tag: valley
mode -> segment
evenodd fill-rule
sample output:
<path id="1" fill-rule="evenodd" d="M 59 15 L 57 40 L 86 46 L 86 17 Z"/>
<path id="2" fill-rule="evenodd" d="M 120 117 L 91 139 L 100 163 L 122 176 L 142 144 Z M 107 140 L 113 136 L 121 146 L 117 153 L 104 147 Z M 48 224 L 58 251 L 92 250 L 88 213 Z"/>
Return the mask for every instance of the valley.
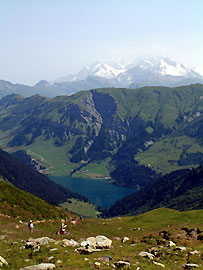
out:
<path id="1" fill-rule="evenodd" d="M 158 87 L 147 87 L 136 89 L 130 89 L 110 88 L 79 92 L 71 96 L 59 96 L 51 99 L 37 95 L 26 98 L 16 95 L 12 95 L 2 98 L 0 105 L 0 143 L 1 147 L 11 153 L 21 150 L 25 150 L 25 154 L 42 166 L 42 172 L 51 175 L 108 179 L 112 178 L 115 184 L 133 188 L 138 188 L 153 180 L 160 174 L 164 174 L 178 169 L 191 168 L 201 163 L 203 159 L 202 131 L 203 103 L 201 98 L 203 94 L 203 87 L 200 83 L 176 88 Z"/>

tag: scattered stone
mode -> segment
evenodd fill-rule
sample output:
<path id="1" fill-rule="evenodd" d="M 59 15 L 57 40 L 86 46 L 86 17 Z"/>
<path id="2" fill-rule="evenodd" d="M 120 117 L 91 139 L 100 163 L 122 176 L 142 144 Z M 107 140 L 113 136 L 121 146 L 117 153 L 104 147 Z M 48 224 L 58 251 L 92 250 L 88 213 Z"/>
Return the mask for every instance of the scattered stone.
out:
<path id="1" fill-rule="evenodd" d="M 178 247 L 174 249 L 176 250 L 180 250 L 182 253 L 182 251 L 186 251 L 186 247 Z"/>
<path id="2" fill-rule="evenodd" d="M 152 254 L 147 252 L 140 252 L 139 254 L 140 256 L 150 258 L 148 259 L 152 260 L 156 257 Z"/>
<path id="3" fill-rule="evenodd" d="M 192 251 L 188 253 L 192 255 L 199 254 L 202 252 L 196 250 Z"/>
<path id="4" fill-rule="evenodd" d="M 100 262 L 95 262 L 95 266 L 98 270 L 100 268 L 101 264 Z"/>
<path id="5" fill-rule="evenodd" d="M 167 244 L 166 245 L 169 247 L 177 246 L 176 245 L 173 241 L 169 241 L 165 243 Z"/>
<path id="6" fill-rule="evenodd" d="M 79 246 L 79 243 L 72 239 L 71 240 L 67 240 L 61 245 L 64 247 L 70 246 L 73 247 Z"/>
<path id="7" fill-rule="evenodd" d="M 112 261 L 112 257 L 109 255 L 105 255 L 107 256 L 103 256 L 97 259 L 98 260 L 103 262 L 107 262 Z"/>
<path id="8" fill-rule="evenodd" d="M 165 265 L 162 264 L 157 262 L 153 262 L 154 264 L 162 267 L 165 268 Z"/>
<path id="9" fill-rule="evenodd" d="M 58 248 L 54 248 L 50 249 L 50 252 L 53 252 L 58 250 Z"/>
<path id="10" fill-rule="evenodd" d="M 114 239 L 118 241 L 122 239 L 119 237 L 114 237 Z"/>
<path id="11" fill-rule="evenodd" d="M 141 228 L 139 227 L 137 228 L 133 228 L 134 231 L 139 230 L 140 232 Z"/>
<path id="12" fill-rule="evenodd" d="M 123 243 L 129 240 L 129 238 L 127 237 L 123 237 L 122 240 Z"/>
<path id="13" fill-rule="evenodd" d="M 183 264 L 182 267 L 185 269 L 190 269 L 192 267 L 199 267 L 199 265 L 198 264 L 186 263 L 187 264 Z"/>
<path id="14" fill-rule="evenodd" d="M 18 244 L 18 242 L 12 242 L 12 245 L 14 245 Z"/>
<path id="15" fill-rule="evenodd" d="M 46 245 L 50 243 L 51 242 L 55 242 L 55 240 L 48 237 L 40 237 L 42 238 L 37 238 L 35 239 L 31 238 L 30 237 L 28 241 L 31 242 L 39 243 L 41 245 Z"/>
<path id="16" fill-rule="evenodd" d="M 129 262 L 120 260 L 120 261 L 115 262 L 114 264 L 116 267 L 116 268 L 120 269 L 118 268 L 126 269 L 130 269 L 130 263 Z"/>
<path id="17" fill-rule="evenodd" d="M 86 258 L 84 260 L 86 261 L 90 259 Z"/>
<path id="18" fill-rule="evenodd" d="M 50 256 L 46 259 L 49 261 L 53 260 L 55 258 L 52 256 Z"/>
<path id="19" fill-rule="evenodd" d="M 57 260 L 56 263 L 59 264 L 63 263 L 63 261 L 61 260 Z"/>
<path id="20" fill-rule="evenodd" d="M 55 265 L 50 263 L 41 263 L 41 264 L 30 266 L 25 267 L 18 270 L 50 270 L 55 269 Z"/>
<path id="21" fill-rule="evenodd" d="M 0 240 L 5 240 L 6 236 L 7 235 L 1 235 L 0 238 Z"/>
<path id="22" fill-rule="evenodd" d="M 1 255 L 0 257 L 0 262 L 2 262 L 2 264 L 7 265 L 8 265 L 8 263 Z"/>

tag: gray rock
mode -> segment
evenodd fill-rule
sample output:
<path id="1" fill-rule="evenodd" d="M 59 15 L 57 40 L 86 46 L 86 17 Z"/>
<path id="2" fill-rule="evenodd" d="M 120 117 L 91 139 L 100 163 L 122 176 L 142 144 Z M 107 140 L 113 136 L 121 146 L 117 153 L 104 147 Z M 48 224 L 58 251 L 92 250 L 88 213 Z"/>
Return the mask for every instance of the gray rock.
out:
<path id="1" fill-rule="evenodd" d="M 50 261 L 55 258 L 52 256 L 51 256 L 46 259 L 49 261 Z"/>
<path id="2" fill-rule="evenodd" d="M 0 257 L 0 262 L 5 265 L 8 265 L 8 263 L 1 255 Z"/>
<path id="3" fill-rule="evenodd" d="M 53 252 L 58 250 L 58 248 L 54 248 L 50 249 L 50 252 Z"/>
<path id="4" fill-rule="evenodd" d="M 79 243 L 72 239 L 70 240 L 65 239 L 67 240 L 63 242 L 62 246 L 65 247 L 69 246 L 74 247 L 79 246 Z"/>
<path id="5" fill-rule="evenodd" d="M 200 266 L 198 264 L 186 263 L 187 264 L 183 264 L 182 267 L 185 269 L 190 269 L 192 267 L 196 267 L 196 268 Z"/>
<path id="6" fill-rule="evenodd" d="M 166 244 L 168 247 L 172 247 L 177 245 L 172 241 L 167 241 Z"/>
<path id="7" fill-rule="evenodd" d="M 176 247 L 175 250 L 180 250 L 182 253 L 182 251 L 186 251 L 186 247 Z"/>
<path id="8" fill-rule="evenodd" d="M 97 259 L 100 261 L 105 262 L 107 262 L 112 261 L 112 257 L 109 255 L 105 255 L 107 256 L 103 256 Z"/>
<path id="9" fill-rule="evenodd" d="M 112 240 L 108 239 L 106 236 L 100 235 L 101 236 L 91 237 L 87 238 L 86 241 L 82 241 L 80 244 L 81 247 L 77 249 L 77 251 L 83 254 L 88 254 L 97 251 L 106 250 L 110 248 L 112 243 Z"/>
<path id="10" fill-rule="evenodd" d="M 152 260 L 156 257 L 152 254 L 147 252 L 140 252 L 139 254 L 140 256 L 150 258 L 148 259 Z"/>
<path id="11" fill-rule="evenodd" d="M 31 238 L 30 237 L 28 241 L 31 242 L 39 243 L 41 245 L 46 245 L 50 243 L 51 242 L 55 242 L 55 240 L 48 237 L 40 237 L 42 238 L 37 238 L 35 239 Z"/>
<path id="12" fill-rule="evenodd" d="M 50 270 L 55 269 L 55 265 L 50 263 L 41 263 L 41 264 L 30 266 L 25 267 L 18 270 Z"/>
<path id="13" fill-rule="evenodd" d="M 99 269 L 101 265 L 101 263 L 99 262 L 95 262 L 95 265 L 96 269 Z"/>
<path id="14" fill-rule="evenodd" d="M 6 237 L 6 235 L 1 235 L 0 238 L 0 240 L 4 240 Z"/>
<path id="15" fill-rule="evenodd" d="M 165 268 L 165 265 L 162 264 L 157 262 L 153 262 L 155 265 L 160 266 L 164 268 Z"/>
<path id="16" fill-rule="evenodd" d="M 63 263 L 63 261 L 61 260 L 57 260 L 56 263 L 59 264 Z"/>
<path id="17" fill-rule="evenodd" d="M 109 249 L 111 246 L 112 242 L 113 241 L 109 239 L 105 236 L 101 235 L 95 237 L 91 237 L 87 238 L 87 240 L 80 243 L 81 247 L 85 247 L 87 246 L 97 249 Z"/>
<path id="18" fill-rule="evenodd" d="M 129 240 L 129 238 L 127 237 L 123 237 L 122 240 L 123 243 Z"/>
<path id="19" fill-rule="evenodd" d="M 196 250 L 192 251 L 188 253 L 192 255 L 199 254 L 202 252 Z"/>
<path id="20" fill-rule="evenodd" d="M 120 261 L 115 262 L 114 265 L 118 268 L 126 269 L 130 269 L 130 263 L 129 262 L 120 260 Z"/>

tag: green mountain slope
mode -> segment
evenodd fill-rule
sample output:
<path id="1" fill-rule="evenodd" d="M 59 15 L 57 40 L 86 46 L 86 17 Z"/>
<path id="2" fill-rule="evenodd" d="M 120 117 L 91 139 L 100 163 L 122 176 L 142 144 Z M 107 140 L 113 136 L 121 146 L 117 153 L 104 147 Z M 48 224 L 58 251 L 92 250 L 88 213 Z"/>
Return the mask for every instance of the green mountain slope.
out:
<path id="1" fill-rule="evenodd" d="M 65 216 L 65 214 L 54 206 L 49 204 L 43 200 L 29 193 L 19 189 L 7 182 L 3 181 L 2 177 L 0 175 L 0 213 L 6 215 L 13 217 L 20 217 L 21 220 L 27 220 L 35 218 L 35 219 L 52 218 L 57 218 Z"/>
<path id="2" fill-rule="evenodd" d="M 48 177 L 38 172 L 34 169 L 29 166 L 24 165 L 21 161 L 12 156 L 6 152 L 0 149 L 0 175 L 15 186 L 30 193 L 35 195 L 52 204 L 57 205 L 60 203 L 66 202 L 68 198 L 73 198 L 84 201 L 88 200 L 83 196 L 66 189 L 50 180 Z"/>
<path id="3" fill-rule="evenodd" d="M 166 175 L 154 182 L 143 188 L 139 191 L 116 202 L 109 210 L 109 216 L 122 215 L 136 215 L 156 208 L 165 207 L 171 208 L 183 211 L 197 209 L 203 209 L 203 166 L 201 166 L 196 169 L 188 170 L 183 170 L 175 171 L 171 173 Z"/>
<path id="4" fill-rule="evenodd" d="M 35 222 L 35 227 L 32 236 L 36 241 L 45 240 L 38 237 L 45 237 L 48 243 L 40 244 L 40 251 L 35 248 L 24 248 L 26 244 L 26 240 L 30 238 L 30 234 L 27 227 L 27 223 L 19 224 L 17 229 L 16 225 L 17 220 L 0 216 L 0 244 L 1 256 L 8 262 L 8 266 L 5 265 L 1 266 L 1 270 L 8 269 L 14 270 L 24 268 L 24 267 L 37 265 L 41 263 L 51 263 L 55 264 L 56 269 L 78 269 L 82 270 L 91 269 L 98 269 L 100 262 L 100 269 L 104 270 L 119 269 L 129 269 L 128 265 L 130 265 L 130 269 L 143 269 L 152 270 L 164 268 L 168 270 L 191 269 L 202 269 L 202 252 L 203 246 L 202 239 L 203 223 L 202 225 L 203 214 L 203 210 L 181 212 L 174 210 L 160 208 L 135 217 L 123 217 L 108 219 L 85 219 L 79 222 L 76 226 L 68 223 L 68 227 L 69 235 L 56 235 L 56 231 L 60 228 L 61 220 L 55 218 L 54 222 L 47 221 L 40 223 Z M 85 255 L 75 251 L 77 247 L 69 246 L 64 245 L 64 242 L 68 243 L 67 239 L 73 239 L 81 244 L 81 239 L 85 240 L 89 237 L 103 235 L 109 238 L 112 242 L 110 249 L 106 250 L 97 249 L 97 252 L 90 253 Z M 140 255 L 141 252 L 146 252 L 152 254 L 153 260 Z M 123 260 L 127 263 L 127 267 L 117 267 L 119 261 Z M 122 241 L 124 235 L 126 241 Z M 192 268 L 190 264 L 196 265 Z"/>
<path id="5" fill-rule="evenodd" d="M 150 182 L 160 173 L 166 173 L 176 169 L 196 166 L 202 162 L 203 145 L 202 138 L 203 84 L 194 85 L 173 88 L 161 87 L 145 87 L 138 89 L 120 89 L 112 88 L 78 92 L 74 95 L 57 97 L 50 99 L 36 95 L 28 98 L 24 98 L 14 95 L 4 97 L 0 102 L 0 144 L 8 151 L 24 150 L 46 168 L 48 173 L 58 175 L 66 175 L 96 177 L 112 177 L 116 184 L 132 187 L 138 187 Z M 130 178 L 125 176 L 129 174 Z"/>

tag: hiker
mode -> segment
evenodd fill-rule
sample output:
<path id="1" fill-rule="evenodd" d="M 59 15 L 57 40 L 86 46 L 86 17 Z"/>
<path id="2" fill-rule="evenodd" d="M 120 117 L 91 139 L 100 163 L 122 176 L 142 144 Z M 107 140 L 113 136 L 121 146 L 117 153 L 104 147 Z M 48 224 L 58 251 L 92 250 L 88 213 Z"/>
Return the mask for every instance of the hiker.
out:
<path id="1" fill-rule="evenodd" d="M 66 229 L 67 225 L 66 224 L 65 225 L 63 221 L 61 224 L 60 234 L 67 234 L 67 230 Z"/>
<path id="2" fill-rule="evenodd" d="M 31 219 L 28 225 L 28 227 L 31 233 L 33 233 L 34 225 L 32 221 Z"/>

